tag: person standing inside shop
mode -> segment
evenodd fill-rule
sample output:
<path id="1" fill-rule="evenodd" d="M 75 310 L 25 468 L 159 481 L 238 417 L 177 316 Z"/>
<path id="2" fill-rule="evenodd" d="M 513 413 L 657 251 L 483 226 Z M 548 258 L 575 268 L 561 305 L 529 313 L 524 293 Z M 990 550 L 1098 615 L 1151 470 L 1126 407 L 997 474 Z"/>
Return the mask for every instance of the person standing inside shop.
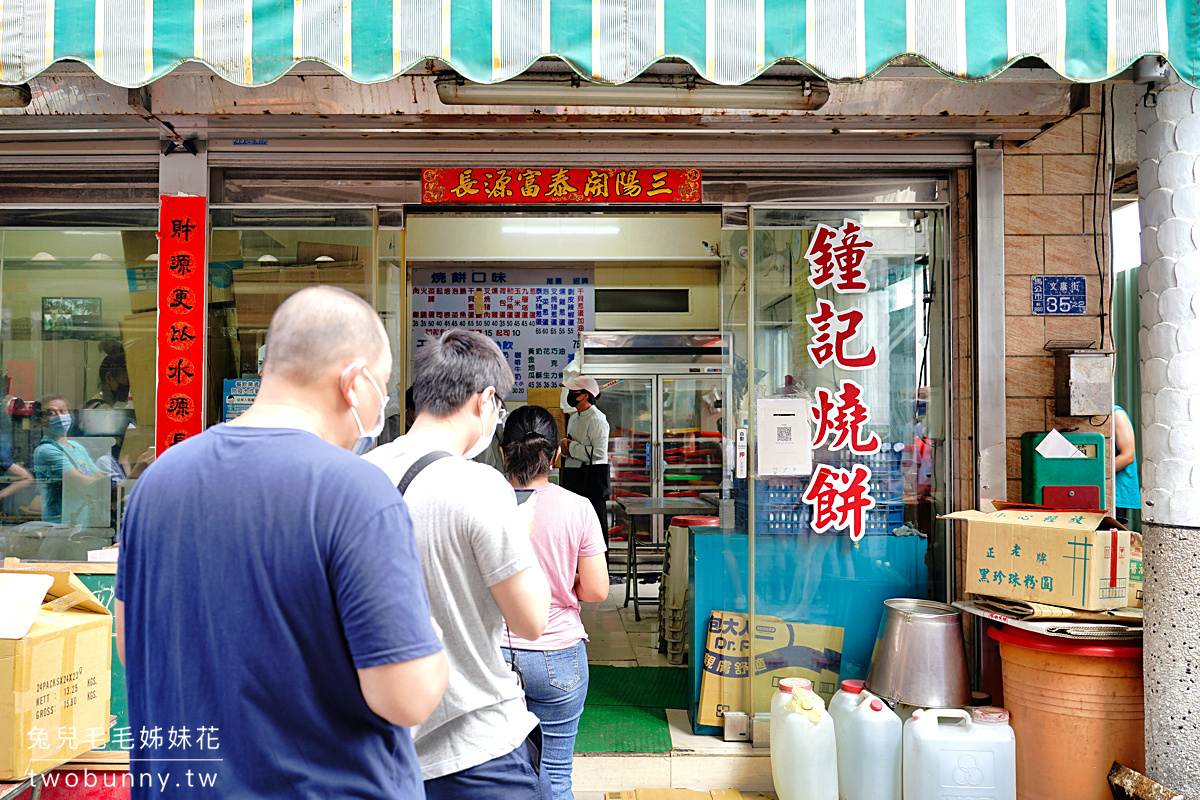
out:
<path id="1" fill-rule="evenodd" d="M 558 449 L 556 421 L 546 409 L 538 406 L 526 406 L 516 409 L 506 423 L 502 448 L 506 475 L 515 489 L 532 489 L 536 494 L 531 543 L 552 590 L 549 623 L 541 638 L 531 642 L 513 634 L 505 638 L 505 659 L 515 664 L 524 677 L 529 707 L 541 721 L 544 745 L 542 762 L 550 778 L 554 800 L 572 800 L 573 748 L 588 689 L 587 633 L 580 618 L 580 602 L 601 602 L 609 595 L 609 583 L 603 538 L 592 507 L 585 499 L 549 482 L 549 474 Z"/>
<path id="2" fill-rule="evenodd" d="M 70 502 L 66 524 L 77 524 L 86 527 L 101 527 L 100 504 L 107 508 L 108 488 L 108 474 L 100 470 L 82 445 L 67 438 L 74 424 L 74 418 L 65 399 L 57 394 L 42 398 L 36 413 L 44 428 L 44 437 L 34 452 L 32 461 L 41 497 L 42 520 L 46 522 L 64 523 L 64 495 Z M 91 519 L 93 510 L 98 513 L 96 521 Z"/>
<path id="3" fill-rule="evenodd" d="M 1114 408 L 1115 472 L 1115 500 L 1117 521 L 1128 526 L 1132 510 L 1140 510 L 1141 506 L 1140 486 L 1136 453 L 1136 439 L 1131 421 L 1126 411 L 1119 405 Z"/>
<path id="4" fill-rule="evenodd" d="M 447 660 L 429 609 L 412 526 L 404 501 L 379 471 L 357 457 L 382 430 L 391 358 L 386 333 L 372 306 L 341 288 L 322 286 L 298 291 L 281 305 L 270 322 L 260 389 L 251 407 L 237 419 L 171 446 L 148 468 L 133 490 L 124 523 L 114 609 L 118 652 L 127 669 L 133 798 L 342 798 L 419 800 L 425 796 L 409 730 L 433 712 L 447 683 Z"/>
<path id="5" fill-rule="evenodd" d="M 565 379 L 562 384 L 567 390 L 567 404 L 575 409 L 567 424 L 567 436 L 560 443 L 562 466 L 560 482 L 562 487 L 582 496 L 590 502 L 599 520 L 606 548 L 608 543 L 607 501 L 610 489 L 610 479 L 608 454 L 609 424 L 605 416 L 595 404 L 601 393 L 596 379 L 582 375 Z"/>
<path id="6" fill-rule="evenodd" d="M 429 800 L 549 800 L 550 784 L 541 765 L 539 719 L 527 709 L 519 677 L 506 665 L 500 650 L 505 622 L 514 635 L 536 641 L 547 627 L 551 592 L 531 545 L 528 516 L 522 522 L 513 488 L 497 469 L 470 460 L 487 448 L 505 414 L 502 398 L 511 390 L 514 375 L 496 344 L 478 332 L 452 328 L 439 337 L 427 339 L 415 350 L 412 385 L 418 414 L 408 434 L 378 448 L 365 457 L 387 474 L 392 494 L 403 493 L 411 514 L 432 609 L 444 628 L 451 680 L 442 702 L 427 721 L 412 731 Z"/>

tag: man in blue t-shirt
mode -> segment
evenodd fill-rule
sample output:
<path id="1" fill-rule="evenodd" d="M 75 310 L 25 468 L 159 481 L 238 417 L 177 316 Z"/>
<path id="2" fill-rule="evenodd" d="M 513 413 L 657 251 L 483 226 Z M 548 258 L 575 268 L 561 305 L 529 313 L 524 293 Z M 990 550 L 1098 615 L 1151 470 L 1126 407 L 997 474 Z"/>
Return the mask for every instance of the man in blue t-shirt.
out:
<path id="1" fill-rule="evenodd" d="M 449 674 L 439 632 L 432 621 L 409 513 L 400 495 L 377 468 L 356 457 L 381 428 L 391 361 L 387 337 L 372 307 L 350 293 L 327 286 L 299 291 L 280 306 L 270 325 L 261 388 L 253 405 L 240 418 L 169 448 L 136 484 L 125 518 L 116 589 L 117 643 L 127 670 L 133 798 L 424 798 L 421 776 L 408 727 L 421 723 L 438 705 Z"/>

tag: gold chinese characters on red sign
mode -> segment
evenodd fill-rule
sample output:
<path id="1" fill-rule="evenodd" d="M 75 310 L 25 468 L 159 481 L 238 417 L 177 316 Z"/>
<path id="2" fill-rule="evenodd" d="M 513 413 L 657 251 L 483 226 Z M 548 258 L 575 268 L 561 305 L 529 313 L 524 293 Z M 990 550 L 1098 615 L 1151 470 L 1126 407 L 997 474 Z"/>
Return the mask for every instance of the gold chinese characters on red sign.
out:
<path id="1" fill-rule="evenodd" d="M 203 430 L 204 299 L 205 287 L 206 202 L 204 197 L 162 196 L 160 209 L 158 289 L 159 293 L 156 434 L 158 453 Z"/>
<path id="2" fill-rule="evenodd" d="M 699 169 L 674 169 L 606 168 L 602 169 L 546 168 L 429 168 L 422 172 L 422 202 L 426 204 L 540 204 L 699 203 L 701 199 L 701 173 Z"/>

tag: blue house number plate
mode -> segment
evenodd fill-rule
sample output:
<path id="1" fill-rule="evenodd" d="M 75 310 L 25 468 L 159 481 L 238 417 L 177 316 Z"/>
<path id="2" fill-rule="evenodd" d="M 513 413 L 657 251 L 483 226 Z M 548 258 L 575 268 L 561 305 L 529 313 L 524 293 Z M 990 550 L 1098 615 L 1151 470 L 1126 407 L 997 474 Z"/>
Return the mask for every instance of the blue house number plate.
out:
<path id="1" fill-rule="evenodd" d="M 1064 275 L 1060 276 L 1033 276 L 1031 288 L 1032 315 L 1081 315 L 1085 313 L 1087 305 L 1086 281 L 1083 275 Z"/>

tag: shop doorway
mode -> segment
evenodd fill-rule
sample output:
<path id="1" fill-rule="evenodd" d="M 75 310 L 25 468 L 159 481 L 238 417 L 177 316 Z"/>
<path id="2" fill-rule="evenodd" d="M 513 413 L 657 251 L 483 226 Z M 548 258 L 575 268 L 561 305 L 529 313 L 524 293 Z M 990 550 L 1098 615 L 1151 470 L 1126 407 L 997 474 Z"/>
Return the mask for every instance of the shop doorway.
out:
<path id="1" fill-rule="evenodd" d="M 663 555 L 650 551 L 645 567 L 629 571 L 629 536 L 664 545 L 669 518 L 652 517 L 635 524 L 615 507 L 622 497 L 713 496 L 716 525 L 684 537 L 688 607 L 682 611 L 686 672 L 667 658 L 659 609 L 638 606 L 629 585 L 615 584 L 607 601 L 583 608 L 594 682 L 621 711 L 590 706 L 580 727 L 580 748 L 647 751 L 643 728 L 622 726 L 622 720 L 641 719 L 665 734 L 667 714 L 685 714 L 683 726 L 694 732 L 721 735 L 720 717 L 703 723 L 708 631 L 714 612 L 828 632 L 818 651 L 836 653 L 838 664 L 813 681 L 828 700 L 840 678 L 864 678 L 883 600 L 895 596 L 944 598 L 949 580 L 945 532 L 936 518 L 946 503 L 949 469 L 947 363 L 949 238 L 945 205 L 912 203 L 850 207 L 769 206 L 681 213 L 421 213 L 406 222 L 403 333 L 408 364 L 421 337 L 454 324 L 487 327 L 469 317 L 426 317 L 429 287 L 455 288 L 455 271 L 466 302 L 483 302 L 470 283 L 481 273 L 481 287 L 522 270 L 520 285 L 568 289 L 567 312 L 570 346 L 547 354 L 531 343 L 527 325 L 510 327 L 512 365 L 526 377 L 523 395 L 508 398 L 509 407 L 532 402 L 559 410 L 561 370 L 575 360 L 605 388 L 597 405 L 609 419 L 612 479 L 610 571 L 633 579 L 647 607 L 658 601 Z M 757 411 L 759 400 L 802 399 L 807 416 L 829 390 L 836 401 L 845 381 L 854 382 L 869 413 L 862 435 L 876 434 L 880 446 L 865 455 L 818 441 L 808 470 L 783 476 L 762 467 Z M 819 526 L 812 505 L 801 500 L 815 467 L 851 470 L 856 462 L 870 468 L 875 507 L 864 515 L 861 539 L 842 526 Z M 856 229 L 869 246 L 862 258 L 864 290 L 841 292 L 818 277 L 811 244 L 825 230 L 843 238 Z M 848 356 L 876 352 L 870 369 L 812 359 L 819 332 L 812 324 L 825 302 L 837 313 L 861 311 L 861 332 Z M 748 674 L 741 686 L 723 690 L 750 716 L 759 710 L 781 673 L 769 669 Z M 523 303 L 490 306 L 506 314 L 561 308 L 557 291 L 538 307 L 537 292 L 516 295 Z M 672 359 L 672 354 L 703 343 L 717 347 L 713 362 Z M 749 636 L 747 664 L 774 662 L 764 645 Z M 589 745 L 585 730 L 609 731 Z M 738 458 L 740 440 L 750 445 L 749 459 Z M 444 273 L 435 285 L 429 271 Z"/>

